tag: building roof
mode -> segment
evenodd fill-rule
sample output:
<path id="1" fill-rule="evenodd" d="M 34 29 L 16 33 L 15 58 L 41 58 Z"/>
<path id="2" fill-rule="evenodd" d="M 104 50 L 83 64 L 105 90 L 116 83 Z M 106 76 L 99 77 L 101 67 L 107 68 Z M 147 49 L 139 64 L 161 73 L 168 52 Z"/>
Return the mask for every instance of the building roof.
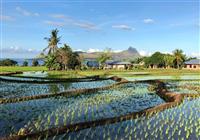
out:
<path id="1" fill-rule="evenodd" d="M 114 63 L 118 61 L 108 60 L 104 63 L 108 65 L 112 65 Z"/>
<path id="2" fill-rule="evenodd" d="M 130 65 L 132 63 L 128 62 L 124 62 L 126 61 L 122 62 L 117 62 L 113 64 L 115 65 Z"/>
<path id="3" fill-rule="evenodd" d="M 89 61 L 85 64 L 89 67 L 99 67 L 99 63 L 96 61 Z"/>
<path id="4" fill-rule="evenodd" d="M 185 64 L 189 64 L 196 65 L 194 64 L 200 65 L 200 59 L 191 59 L 193 60 L 186 61 Z"/>
<path id="5" fill-rule="evenodd" d="M 109 60 L 105 62 L 107 65 L 130 65 L 131 63 L 130 62 L 122 61 L 115 61 Z"/>

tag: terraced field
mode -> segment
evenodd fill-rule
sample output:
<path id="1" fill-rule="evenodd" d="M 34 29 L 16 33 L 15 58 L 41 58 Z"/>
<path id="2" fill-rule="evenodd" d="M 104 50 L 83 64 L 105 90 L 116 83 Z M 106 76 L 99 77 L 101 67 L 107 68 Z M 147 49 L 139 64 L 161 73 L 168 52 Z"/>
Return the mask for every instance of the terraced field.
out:
<path id="1" fill-rule="evenodd" d="M 198 139 L 200 136 L 200 105 L 199 94 L 200 80 L 152 80 L 128 81 L 125 79 L 117 77 L 107 78 L 109 79 L 94 78 L 76 79 L 76 82 L 69 82 L 69 80 L 52 81 L 56 79 L 39 78 L 0 76 L 0 137 L 6 139 L 95 139 L 167 139 Z M 6 102 L 12 99 L 18 99 L 13 102 Z M 45 94 L 54 96 L 42 96 Z"/>

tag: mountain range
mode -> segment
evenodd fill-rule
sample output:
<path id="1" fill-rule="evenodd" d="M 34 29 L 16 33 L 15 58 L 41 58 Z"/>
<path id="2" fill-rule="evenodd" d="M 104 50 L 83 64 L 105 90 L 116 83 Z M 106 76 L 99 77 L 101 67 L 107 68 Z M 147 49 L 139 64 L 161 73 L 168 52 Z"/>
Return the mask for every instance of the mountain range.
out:
<path id="1" fill-rule="evenodd" d="M 141 57 L 139 53 L 136 48 L 130 47 L 128 49 L 120 52 L 111 52 L 111 56 L 113 60 L 121 60 L 119 61 L 128 60 L 126 61 L 130 60 L 129 61 L 139 57 Z M 80 52 L 82 51 L 78 52 L 80 56 L 81 56 L 85 59 L 95 59 L 99 57 L 103 52 L 91 52 L 93 53 L 85 52 Z"/>

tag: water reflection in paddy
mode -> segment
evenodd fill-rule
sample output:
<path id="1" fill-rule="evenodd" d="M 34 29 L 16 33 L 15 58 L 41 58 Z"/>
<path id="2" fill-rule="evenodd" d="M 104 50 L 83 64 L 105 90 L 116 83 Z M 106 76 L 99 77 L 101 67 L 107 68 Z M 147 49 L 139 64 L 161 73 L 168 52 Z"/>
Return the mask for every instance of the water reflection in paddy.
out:
<path id="1" fill-rule="evenodd" d="M 191 94 L 196 94 L 200 93 L 200 80 L 186 80 L 182 81 L 166 81 L 168 90 L 176 93 L 182 94 L 186 93 L 186 94 L 190 93 Z"/>
<path id="2" fill-rule="evenodd" d="M 200 122 L 200 99 L 185 99 L 181 105 L 174 108 L 168 109 L 162 112 L 160 112 L 155 115 L 151 117 L 144 117 L 136 119 L 120 122 L 118 123 L 105 125 L 82 130 L 77 132 L 73 132 L 69 134 L 65 134 L 53 137 L 59 139 L 59 138 L 66 139 L 75 139 L 79 140 L 86 139 L 90 140 L 95 139 L 131 139 L 129 140 L 136 139 L 146 139 L 161 140 L 159 139 L 166 140 L 175 140 L 182 139 L 199 140 L 200 134 L 200 128 L 199 130 Z"/>
<path id="3" fill-rule="evenodd" d="M 107 90 L 98 92 L 91 95 L 85 95 L 74 97 L 67 98 L 63 97 L 51 98 L 47 99 L 35 100 L 17 103 L 9 104 L 4 104 L 0 105 L 0 129 L 5 131 L 0 133 L 0 135 L 4 135 L 9 133 L 12 125 L 18 131 L 22 126 L 31 131 L 42 130 L 61 125 L 72 124 L 74 123 L 87 121 L 123 115 L 127 114 L 127 113 L 140 111 L 147 108 L 155 106 L 165 102 L 153 92 L 148 90 L 149 84 L 136 84 L 130 83 L 116 89 L 111 90 Z M 10 114 L 16 114 L 13 116 Z"/>
<path id="4" fill-rule="evenodd" d="M 25 96 L 29 96 L 41 94 L 50 93 L 54 93 L 62 91 L 75 89 L 88 88 L 93 88 L 106 86 L 114 83 L 116 82 L 112 80 L 108 80 L 89 82 L 84 82 L 60 83 L 41 84 L 23 83 L 19 83 L 7 82 L 0 80 L 0 98 L 19 97 Z"/>

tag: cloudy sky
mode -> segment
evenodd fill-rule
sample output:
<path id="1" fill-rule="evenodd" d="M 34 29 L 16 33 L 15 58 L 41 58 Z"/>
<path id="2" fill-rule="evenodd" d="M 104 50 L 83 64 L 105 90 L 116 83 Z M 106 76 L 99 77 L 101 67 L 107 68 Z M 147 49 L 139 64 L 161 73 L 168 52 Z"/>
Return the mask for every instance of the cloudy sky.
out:
<path id="1" fill-rule="evenodd" d="M 0 46 L 1 57 L 22 58 L 31 58 L 38 54 L 41 50 L 47 46 L 47 42 L 43 38 L 48 37 L 51 30 L 57 28 L 59 29 L 61 38 L 61 44 L 66 43 L 70 45 L 74 50 L 82 50 L 91 52 L 102 50 L 106 48 L 111 48 L 115 51 L 125 50 L 130 46 L 134 47 L 143 55 L 148 55 L 155 51 L 170 52 L 177 48 L 182 49 L 187 54 L 193 56 L 198 56 L 200 52 L 199 43 L 199 4 L 198 0 L 183 0 L 179 1 L 165 0 L 155 0 L 151 1 L 141 0 L 127 0 L 123 1 L 119 0 L 114 2 L 113 0 L 104 1 L 104 0 L 91 1 L 72 0 L 74 1 L 54 0 L 36 0 L 32 1 L 18 0 L 2 0 L 0 17 L 1 23 L 1 48 Z"/>

